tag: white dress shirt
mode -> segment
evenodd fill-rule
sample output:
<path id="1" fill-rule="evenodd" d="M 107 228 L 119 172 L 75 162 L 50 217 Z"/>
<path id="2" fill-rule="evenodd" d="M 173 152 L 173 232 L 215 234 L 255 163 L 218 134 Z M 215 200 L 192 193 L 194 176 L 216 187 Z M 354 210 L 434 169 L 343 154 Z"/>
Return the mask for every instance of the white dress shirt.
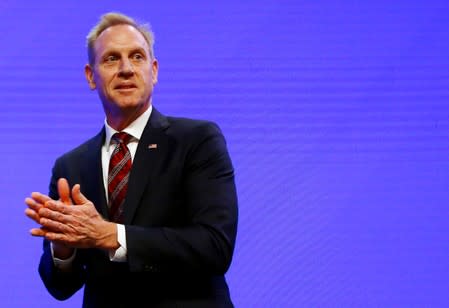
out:
<path id="1" fill-rule="evenodd" d="M 152 109 L 152 104 L 148 109 L 127 127 L 121 131 L 133 136 L 132 137 L 127 145 L 130 152 L 132 161 L 134 160 L 135 154 L 137 149 L 138 143 L 141 138 L 144 129 L 151 115 Z M 112 137 L 117 131 L 110 126 L 105 118 L 105 141 L 101 149 L 102 169 L 104 186 L 106 194 L 106 199 L 108 202 L 107 186 L 108 180 L 109 164 L 110 158 L 116 145 L 115 141 L 111 140 Z M 110 260 L 116 262 L 126 262 L 127 258 L 126 233 L 125 226 L 121 224 L 117 224 L 117 229 L 118 241 L 120 246 L 117 250 L 109 252 Z M 76 254 L 76 249 L 75 252 L 69 259 L 64 260 L 53 257 L 54 262 L 57 267 L 61 269 L 69 269 Z M 53 256 L 53 247 L 51 250 Z"/>

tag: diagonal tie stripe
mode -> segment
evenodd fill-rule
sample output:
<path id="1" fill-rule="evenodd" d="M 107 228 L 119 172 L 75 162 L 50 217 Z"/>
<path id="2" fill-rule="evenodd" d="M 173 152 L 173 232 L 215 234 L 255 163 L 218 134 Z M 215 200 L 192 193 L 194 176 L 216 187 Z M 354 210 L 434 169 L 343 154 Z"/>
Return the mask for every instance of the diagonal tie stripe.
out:
<path id="1" fill-rule="evenodd" d="M 111 221 L 117 222 L 121 222 L 123 217 L 123 205 L 126 197 L 129 175 L 132 165 L 130 152 L 126 145 L 132 137 L 124 132 L 120 132 L 113 135 L 112 139 L 118 142 L 111 156 L 108 175 L 108 182 L 109 214 Z"/>
<path id="2" fill-rule="evenodd" d="M 109 171 L 108 181 L 108 185 L 113 181 L 116 176 L 127 162 L 131 159 L 131 155 L 130 155 L 129 151 L 126 152 L 124 157 L 118 162 L 115 161 L 118 159 L 117 155 L 114 156 L 114 153 L 117 154 L 117 153 L 120 147 L 118 146 L 115 148 L 118 149 L 118 150 L 113 153 L 111 157 L 114 157 L 115 163 L 114 161 L 112 170 Z"/>
<path id="3" fill-rule="evenodd" d="M 110 198 L 113 200 L 115 200 L 119 194 L 125 191 L 126 193 L 126 187 L 128 182 L 129 176 L 129 174 L 127 174 L 115 187 L 115 188 L 112 192 Z"/>

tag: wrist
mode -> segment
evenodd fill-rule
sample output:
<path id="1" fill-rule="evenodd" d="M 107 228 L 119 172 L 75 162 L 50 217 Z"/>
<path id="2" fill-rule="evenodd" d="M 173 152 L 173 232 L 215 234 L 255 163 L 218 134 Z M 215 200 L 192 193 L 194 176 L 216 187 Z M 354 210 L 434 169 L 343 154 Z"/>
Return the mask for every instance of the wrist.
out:
<path id="1" fill-rule="evenodd" d="M 68 259 L 73 255 L 74 251 L 74 249 L 63 244 L 52 242 L 53 254 L 54 257 L 63 260 Z"/>
<path id="2" fill-rule="evenodd" d="M 117 230 L 117 224 L 110 222 L 104 221 L 104 223 L 102 235 L 98 245 L 98 247 L 104 249 L 109 250 L 113 250 L 117 249 L 121 246 L 120 245 L 118 241 Z"/>

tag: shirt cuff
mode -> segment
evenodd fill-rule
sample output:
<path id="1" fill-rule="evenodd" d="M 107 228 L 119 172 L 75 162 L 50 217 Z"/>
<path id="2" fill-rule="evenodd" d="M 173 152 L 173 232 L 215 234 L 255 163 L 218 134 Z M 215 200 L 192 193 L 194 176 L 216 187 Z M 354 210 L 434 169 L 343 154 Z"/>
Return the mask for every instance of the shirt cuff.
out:
<path id="1" fill-rule="evenodd" d="M 61 259 L 54 257 L 53 243 L 50 243 L 51 253 L 53 260 L 53 262 L 56 268 L 62 271 L 70 271 L 72 267 L 72 264 L 75 258 L 76 254 L 76 249 L 74 249 L 74 251 L 72 255 L 67 259 Z"/>
<path id="2" fill-rule="evenodd" d="M 125 226 L 121 224 L 117 224 L 117 240 L 120 245 L 121 246 L 114 251 L 109 251 L 109 253 L 110 261 L 117 262 L 126 262 L 127 260 L 127 252 L 126 239 L 126 235 Z"/>

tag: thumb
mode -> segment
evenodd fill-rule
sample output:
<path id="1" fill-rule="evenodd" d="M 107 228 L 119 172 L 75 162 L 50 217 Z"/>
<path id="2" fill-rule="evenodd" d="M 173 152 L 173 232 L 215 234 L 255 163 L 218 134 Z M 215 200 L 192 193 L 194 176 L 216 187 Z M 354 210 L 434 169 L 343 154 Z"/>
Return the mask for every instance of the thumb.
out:
<path id="1" fill-rule="evenodd" d="M 60 199 L 64 204 L 68 205 L 72 204 L 72 201 L 70 199 L 70 190 L 68 182 L 65 178 L 60 178 L 57 183 L 58 192 Z"/>
<path id="2" fill-rule="evenodd" d="M 75 204 L 80 205 L 81 205 L 86 203 L 90 201 L 81 193 L 80 186 L 81 185 L 77 184 L 72 188 L 72 199 L 73 199 Z"/>

